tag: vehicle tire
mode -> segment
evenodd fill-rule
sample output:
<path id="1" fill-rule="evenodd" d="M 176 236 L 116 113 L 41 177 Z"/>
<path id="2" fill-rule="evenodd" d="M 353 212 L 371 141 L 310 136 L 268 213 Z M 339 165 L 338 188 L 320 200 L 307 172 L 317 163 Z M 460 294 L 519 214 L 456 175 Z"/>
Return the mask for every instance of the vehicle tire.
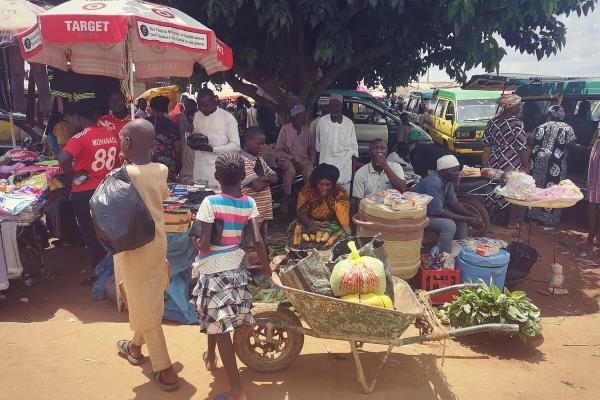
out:
<path id="1" fill-rule="evenodd" d="M 284 369 L 295 360 L 302 350 L 304 339 L 304 335 L 282 327 L 267 326 L 261 319 L 267 319 L 280 321 L 287 325 L 294 326 L 301 326 L 301 321 L 292 311 L 287 308 L 270 304 L 259 304 L 252 309 L 252 313 L 257 322 L 253 325 L 243 325 L 234 331 L 233 340 L 234 349 L 240 361 L 253 370 L 260 372 L 276 372 Z"/>
<path id="2" fill-rule="evenodd" d="M 481 236 L 485 234 L 489 228 L 490 224 L 490 219 L 489 214 L 487 210 L 484 205 L 479 198 L 471 196 L 459 196 L 458 199 L 464 205 L 467 210 L 480 218 L 483 223 L 483 227 L 480 229 L 475 229 L 469 226 L 469 236 L 473 237 L 477 236 Z"/>

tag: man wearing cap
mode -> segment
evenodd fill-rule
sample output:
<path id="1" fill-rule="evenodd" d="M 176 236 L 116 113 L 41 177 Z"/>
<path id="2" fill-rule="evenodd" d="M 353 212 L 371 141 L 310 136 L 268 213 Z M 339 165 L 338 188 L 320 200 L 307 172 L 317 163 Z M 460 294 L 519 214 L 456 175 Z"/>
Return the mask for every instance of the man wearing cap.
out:
<path id="1" fill-rule="evenodd" d="M 314 167 L 315 153 L 315 138 L 311 133 L 307 123 L 308 117 L 305 107 L 301 105 L 296 105 L 290 110 L 291 122 L 283 126 L 280 130 L 275 148 L 277 164 L 284 171 L 283 181 L 285 200 L 281 203 L 284 208 L 288 205 L 293 181 L 298 172 L 302 172 L 305 184 L 307 184 L 311 173 Z"/>
<path id="2" fill-rule="evenodd" d="M 467 229 L 469 225 L 479 229 L 482 225 L 481 220 L 466 209 L 463 204 L 458 201 L 454 189 L 454 184 L 458 179 L 460 164 L 456 157 L 452 155 L 446 155 L 437 160 L 437 171 L 432 172 L 414 187 L 415 192 L 432 196 L 432 200 L 428 205 L 427 213 L 430 223 L 427 230 L 438 233 L 438 244 L 440 251 L 450 253 L 453 240 L 459 240 L 467 237 Z"/>
<path id="3" fill-rule="evenodd" d="M 329 114 L 322 117 L 318 120 L 316 132 L 315 145 L 316 150 L 319 154 L 319 163 L 325 163 L 336 166 L 340 173 L 338 185 L 341 186 L 348 192 L 350 191 L 350 182 L 352 178 L 352 169 L 353 157 L 359 157 L 355 128 L 353 122 L 342 114 L 343 102 L 343 98 L 340 94 L 332 93 L 329 99 Z"/>

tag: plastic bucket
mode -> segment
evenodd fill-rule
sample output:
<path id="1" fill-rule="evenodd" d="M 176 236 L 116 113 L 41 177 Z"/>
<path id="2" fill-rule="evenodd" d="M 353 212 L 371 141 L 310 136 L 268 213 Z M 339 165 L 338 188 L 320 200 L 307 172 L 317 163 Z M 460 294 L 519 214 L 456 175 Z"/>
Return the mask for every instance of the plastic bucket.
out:
<path id="1" fill-rule="evenodd" d="M 528 275 L 533 266 L 537 261 L 539 257 L 537 250 L 533 247 L 525 243 L 512 241 L 508 246 L 507 250 L 510 254 L 510 261 L 506 276 L 506 282 L 507 286 L 514 285 L 524 280 Z"/>
<path id="2" fill-rule="evenodd" d="M 503 290 L 510 257 L 510 253 L 501 249 L 499 254 L 488 257 L 484 257 L 462 250 L 456 260 L 456 264 L 461 271 L 461 282 L 465 283 L 470 281 L 474 283 L 481 279 L 487 284 L 492 284 Z"/>

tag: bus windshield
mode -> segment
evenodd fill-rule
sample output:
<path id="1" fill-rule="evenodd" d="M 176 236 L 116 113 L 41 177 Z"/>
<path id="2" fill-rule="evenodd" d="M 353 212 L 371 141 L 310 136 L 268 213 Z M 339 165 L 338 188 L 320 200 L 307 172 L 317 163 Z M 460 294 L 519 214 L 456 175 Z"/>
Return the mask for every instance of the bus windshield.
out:
<path id="1" fill-rule="evenodd" d="M 457 102 L 458 106 L 458 122 L 489 120 L 495 116 L 497 108 L 497 99 L 479 99 L 477 100 L 460 100 Z"/>

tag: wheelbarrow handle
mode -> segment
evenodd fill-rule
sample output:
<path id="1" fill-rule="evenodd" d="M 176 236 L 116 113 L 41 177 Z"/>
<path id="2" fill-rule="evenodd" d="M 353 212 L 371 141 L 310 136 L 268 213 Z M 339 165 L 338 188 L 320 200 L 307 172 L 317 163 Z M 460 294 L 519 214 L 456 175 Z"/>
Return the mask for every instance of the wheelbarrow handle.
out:
<path id="1" fill-rule="evenodd" d="M 448 331 L 448 335 L 450 338 L 486 332 L 505 333 L 515 334 L 519 332 L 519 325 L 514 324 L 490 323 L 469 327 L 452 329 Z M 393 345 L 399 346 L 438 340 L 431 334 L 423 335 L 399 339 L 392 342 Z"/>
<path id="2" fill-rule="evenodd" d="M 468 288 L 478 287 L 479 285 L 476 283 L 465 283 L 463 284 L 459 284 L 445 287 L 433 290 L 427 292 L 429 296 L 432 296 L 437 295 L 451 291 L 459 290 L 463 289 Z"/>

